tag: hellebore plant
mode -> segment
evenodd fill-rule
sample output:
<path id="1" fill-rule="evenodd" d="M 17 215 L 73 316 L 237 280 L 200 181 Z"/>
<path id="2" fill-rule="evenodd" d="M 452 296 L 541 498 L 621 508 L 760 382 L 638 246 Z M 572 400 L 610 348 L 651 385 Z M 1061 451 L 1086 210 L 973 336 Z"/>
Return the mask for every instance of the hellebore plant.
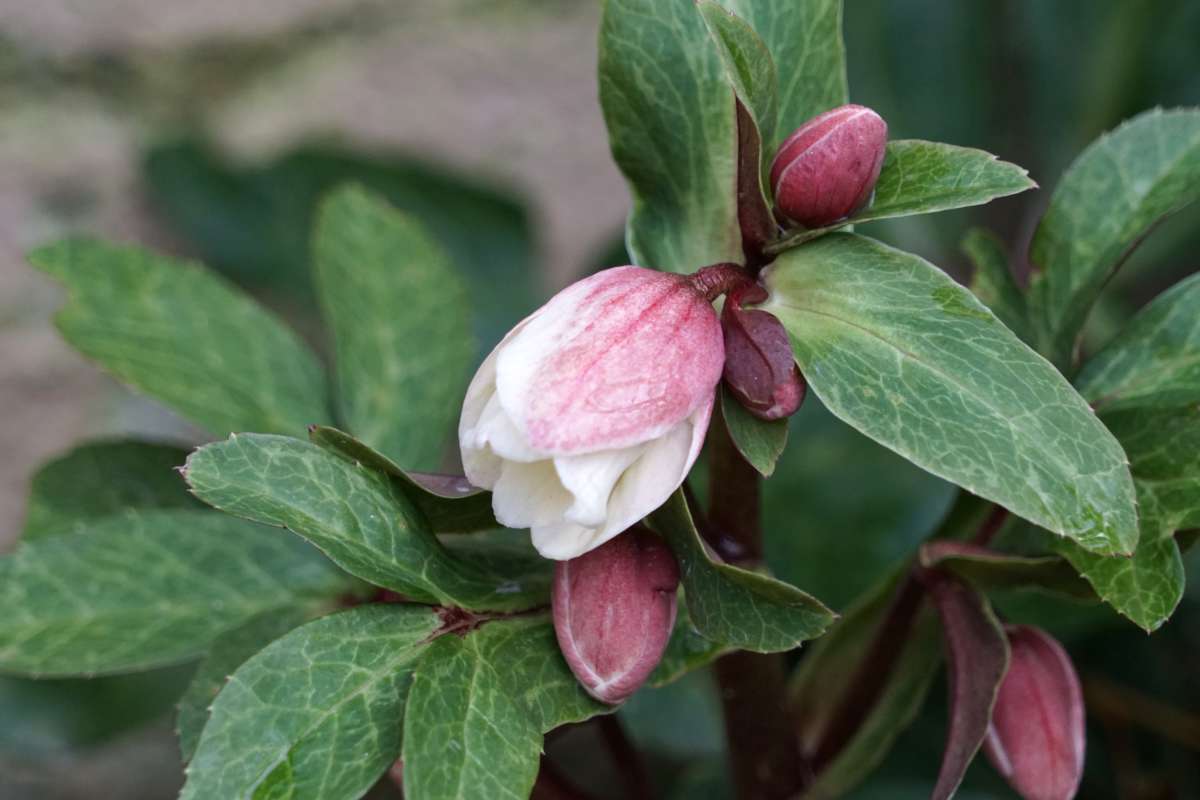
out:
<path id="1" fill-rule="evenodd" d="M 632 797 L 652 797 L 678 774 L 646 763 L 625 734 L 627 702 L 710 668 L 720 689 L 731 787 L 738 798 L 838 798 L 867 778 L 918 712 L 943 664 L 950 693 L 943 763 L 925 765 L 934 799 L 952 797 L 980 749 L 1021 798 L 1066 800 L 1084 784 L 1084 701 L 1067 651 L 1047 634 L 993 609 L 997 590 L 1033 589 L 1103 604 L 1149 632 L 1164 624 L 1183 595 L 1182 533 L 1200 526 L 1200 278 L 1190 277 L 1159 296 L 1094 353 L 1078 343 L 1103 286 L 1157 221 L 1200 197 L 1200 111 L 1148 111 L 1094 142 L 1059 179 L 1016 278 L 1005 248 L 987 232 L 971 231 L 963 245 L 976 270 L 967 288 L 925 260 L 860 233 L 869 221 L 969 207 L 1034 188 L 1024 170 L 982 151 L 920 140 L 888 140 L 885 121 L 848 100 L 838 0 L 608 0 L 600 34 L 600 95 L 614 156 L 633 194 L 626 239 L 631 262 L 573 283 L 517 325 L 479 365 L 470 318 L 471 285 L 422 225 L 358 186 L 331 191 L 315 217 L 312 275 L 330 346 L 329 369 L 282 320 L 202 267 L 87 238 L 37 248 L 29 260 L 68 290 L 57 324 L 66 340 L 121 381 L 162 402 L 213 437 L 195 449 L 136 441 L 88 443 L 35 475 L 24 541 L 0 562 L 0 671 L 33 678 L 101 676 L 195 663 L 177 718 L 187 799 L 362 797 L 380 782 L 398 783 L 411 800 L 593 796 L 560 753 L 543 754 L 545 734 L 575 723 L 607 742 Z M 788 459 L 808 459 L 807 441 L 787 443 L 789 419 L 812 392 L 799 417 L 818 405 L 869 439 L 958 489 L 924 543 L 839 613 L 770 572 L 789 566 L 767 550 L 796 531 L 763 528 L 763 480 Z M 828 530 L 841 547 L 857 552 L 856 531 Z"/>

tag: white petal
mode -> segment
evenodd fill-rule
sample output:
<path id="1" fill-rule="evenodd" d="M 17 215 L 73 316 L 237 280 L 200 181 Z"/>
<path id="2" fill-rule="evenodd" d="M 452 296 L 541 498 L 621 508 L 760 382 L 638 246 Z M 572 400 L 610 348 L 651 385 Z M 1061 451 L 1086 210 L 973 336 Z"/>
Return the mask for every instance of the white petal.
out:
<path id="1" fill-rule="evenodd" d="M 545 457 L 531 448 L 523 435 L 516 428 L 502 406 L 497 395 L 493 394 L 487 403 L 476 426 L 472 429 L 460 433 L 460 445 L 481 448 L 487 446 L 501 459 L 526 462 L 540 461 Z"/>
<path id="2" fill-rule="evenodd" d="M 571 523 L 563 523 L 541 526 L 534 526 L 531 530 L 531 539 L 534 546 L 543 557 L 556 560 L 567 560 L 580 556 L 597 546 L 596 538 L 600 532 L 600 528 L 591 528 Z"/>
<path id="3" fill-rule="evenodd" d="M 555 468 L 563 485 L 574 496 L 574 502 L 566 513 L 566 521 L 589 527 L 601 526 L 605 523 L 611 494 L 615 485 L 623 473 L 646 449 L 646 444 L 617 450 L 577 456 L 567 456 L 554 459 Z"/>
<path id="4" fill-rule="evenodd" d="M 501 474 L 493 489 L 493 510 L 498 521 L 507 527 L 522 528 L 560 523 L 572 501 L 571 495 L 562 485 L 551 461 L 544 460 L 531 463 L 508 461 L 503 462 Z"/>

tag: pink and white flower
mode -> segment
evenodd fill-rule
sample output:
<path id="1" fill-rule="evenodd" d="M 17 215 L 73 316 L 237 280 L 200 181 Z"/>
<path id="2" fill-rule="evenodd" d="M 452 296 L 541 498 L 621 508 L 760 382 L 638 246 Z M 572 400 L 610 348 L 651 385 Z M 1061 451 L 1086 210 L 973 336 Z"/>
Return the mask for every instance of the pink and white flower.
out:
<path id="1" fill-rule="evenodd" d="M 703 290 L 688 277 L 629 266 L 608 269 L 569 286 L 515 327 L 488 356 L 468 388 L 458 429 L 464 471 L 473 484 L 492 490 L 495 518 L 506 526 L 531 529 L 533 543 L 543 556 L 560 560 L 574 558 L 606 542 L 660 506 L 682 482 L 701 450 L 723 366 L 724 352 L 720 322 Z"/>

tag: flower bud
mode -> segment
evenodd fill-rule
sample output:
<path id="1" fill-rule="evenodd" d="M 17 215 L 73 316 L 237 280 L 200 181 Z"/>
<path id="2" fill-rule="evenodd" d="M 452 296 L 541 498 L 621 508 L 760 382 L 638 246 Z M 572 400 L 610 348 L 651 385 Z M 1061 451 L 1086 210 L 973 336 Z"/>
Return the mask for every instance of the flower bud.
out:
<path id="1" fill-rule="evenodd" d="M 1074 669 L 1066 652 L 1058 642 L 1041 630 L 1025 626 L 1008 626 L 1006 630 L 1011 651 L 1009 667 L 997 694 L 991 725 L 984 743 L 985 753 L 993 765 L 1025 800 L 1069 800 L 1075 796 L 1083 771 L 1085 734 L 1082 692 Z"/>
<path id="2" fill-rule="evenodd" d="M 668 546 L 658 537 L 644 528 L 635 527 L 587 554 L 556 565 L 552 597 L 554 625 L 560 648 L 571 670 L 588 693 L 609 705 L 622 702 L 641 686 L 658 663 L 670 637 L 676 615 L 676 591 L 679 580 L 678 567 Z"/>
<path id="3" fill-rule="evenodd" d="M 460 447 L 465 473 L 473 484 L 491 490 L 495 518 L 505 526 L 531 529 L 532 541 L 543 557 L 571 559 L 606 542 L 663 504 L 683 481 L 702 446 L 725 358 L 720 322 L 701 283 L 684 276 L 627 266 L 603 270 L 568 287 L 515 327 L 485 360 L 468 388 L 459 425 Z"/>
<path id="4" fill-rule="evenodd" d="M 751 284 L 727 294 L 722 317 L 725 350 L 724 379 L 731 392 L 750 413 L 764 420 L 774 420 L 791 416 L 800 406 L 806 394 L 806 384 L 796 365 L 787 332 L 777 318 L 763 310 L 742 308 L 742 303 L 761 302 L 767 298 L 767 292 L 759 285 Z"/>
<path id="5" fill-rule="evenodd" d="M 838 107 L 815 117 L 804 124 L 788 137 L 779 148 L 771 167 L 770 179 L 777 207 L 784 216 L 805 227 L 816 228 L 831 224 L 852 214 L 868 201 L 881 171 L 887 138 L 887 126 L 883 119 L 871 109 L 853 104 Z"/>

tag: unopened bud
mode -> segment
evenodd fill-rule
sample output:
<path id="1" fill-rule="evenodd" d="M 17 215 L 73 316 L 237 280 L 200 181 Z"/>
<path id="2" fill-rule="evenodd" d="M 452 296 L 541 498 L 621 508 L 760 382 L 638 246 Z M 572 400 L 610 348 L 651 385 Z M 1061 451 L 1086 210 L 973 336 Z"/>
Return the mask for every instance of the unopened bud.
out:
<path id="1" fill-rule="evenodd" d="M 605 703 L 616 704 L 626 699 L 644 683 L 659 661 L 671 635 L 676 615 L 676 591 L 679 580 L 678 566 L 670 550 L 662 540 L 644 528 L 635 527 L 578 558 L 557 562 L 552 595 L 553 617 L 559 646 L 572 672 L 590 695 Z"/>
<path id="2" fill-rule="evenodd" d="M 805 397 L 806 385 L 795 362 L 788 334 L 778 319 L 766 311 L 742 308 L 742 303 L 762 302 L 768 296 L 762 287 L 752 284 L 732 291 L 726 298 L 722 318 L 725 352 L 724 379 L 730 390 L 743 406 L 757 417 L 766 420 L 782 419 L 796 412 Z"/>
<path id="3" fill-rule="evenodd" d="M 1082 775 L 1085 739 L 1083 698 L 1079 682 L 1068 655 L 1058 642 L 1041 630 L 1025 626 L 1008 626 L 1006 630 L 1011 651 L 1009 668 L 997 694 L 991 725 L 984 743 L 985 752 L 993 765 L 1024 800 L 1069 800 L 1075 796 Z"/>
<path id="4" fill-rule="evenodd" d="M 857 105 L 844 105 L 812 118 L 789 136 L 780 147 L 772 164 L 770 178 L 778 210 L 794 222 L 809 228 L 824 227 L 848 216 L 868 202 L 882 168 L 887 138 L 887 126 L 884 120 L 871 109 Z"/>

